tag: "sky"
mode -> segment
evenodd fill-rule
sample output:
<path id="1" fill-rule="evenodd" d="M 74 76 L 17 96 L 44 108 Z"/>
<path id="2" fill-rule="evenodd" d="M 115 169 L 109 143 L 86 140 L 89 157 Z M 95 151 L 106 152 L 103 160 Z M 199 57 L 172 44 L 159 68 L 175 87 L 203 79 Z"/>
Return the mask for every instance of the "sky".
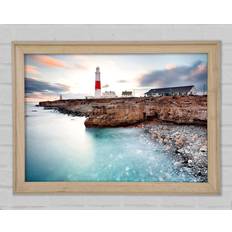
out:
<path id="1" fill-rule="evenodd" d="M 145 54 L 91 55 L 35 55 L 29 54 L 25 56 L 25 86 L 26 100 L 30 102 L 37 102 L 45 100 L 54 100 L 58 98 L 61 93 L 64 99 L 75 98 L 83 98 L 86 96 L 94 96 L 95 78 L 95 73 L 96 67 L 100 67 L 102 92 L 107 91 L 115 91 L 118 96 L 121 96 L 121 92 L 126 90 L 134 92 L 136 96 L 142 95 L 152 88 L 157 88 L 177 86 L 194 85 L 200 91 L 203 87 L 207 85 L 207 54 Z"/>

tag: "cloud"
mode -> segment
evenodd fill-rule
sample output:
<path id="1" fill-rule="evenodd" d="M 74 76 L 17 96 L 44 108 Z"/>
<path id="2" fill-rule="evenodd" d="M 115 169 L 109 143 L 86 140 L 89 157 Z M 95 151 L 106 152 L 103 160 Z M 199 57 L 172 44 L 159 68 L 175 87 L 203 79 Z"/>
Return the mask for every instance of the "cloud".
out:
<path id="1" fill-rule="evenodd" d="M 202 88 L 203 85 L 207 84 L 207 80 L 208 74 L 207 69 L 207 65 L 201 62 L 202 61 L 198 61 L 193 64 L 194 65 L 186 66 L 179 66 L 171 68 L 172 69 L 156 70 L 146 74 L 139 78 L 139 85 L 142 86 L 162 87 L 175 86 L 191 85 L 195 85 L 196 88 Z"/>
<path id="2" fill-rule="evenodd" d="M 41 81 L 31 78 L 25 78 L 25 89 L 26 93 L 30 94 L 31 93 L 37 93 L 35 92 L 42 93 L 52 93 L 56 94 L 62 92 L 66 92 L 68 91 L 70 87 L 69 86 L 58 83 L 51 83 L 43 81 Z"/>
<path id="3" fill-rule="evenodd" d="M 202 73 L 207 72 L 207 66 L 206 65 L 201 63 L 202 64 L 199 64 L 195 67 L 196 68 L 192 70 L 192 75 L 197 75 Z"/>
<path id="4" fill-rule="evenodd" d="M 58 100 L 59 99 L 59 95 L 58 94 L 50 93 L 43 93 L 35 92 L 33 93 L 26 93 L 26 101 L 28 102 L 32 102 L 36 103 L 35 102 L 45 101 L 49 101 Z"/>
<path id="5" fill-rule="evenodd" d="M 176 68 L 176 65 L 175 64 L 168 64 L 164 67 L 168 70 Z"/>
<path id="6" fill-rule="evenodd" d="M 37 62 L 45 66 L 49 67 L 53 67 L 64 68 L 66 66 L 64 61 L 63 63 L 63 61 L 52 57 L 47 55 L 33 55 L 32 58 Z"/>
<path id="7" fill-rule="evenodd" d="M 76 69 L 74 68 L 82 69 L 86 69 L 86 67 L 82 64 L 78 63 L 72 64 L 66 62 L 60 59 L 58 59 L 48 55 L 32 55 L 32 59 L 37 62 L 41 65 L 52 68 L 59 68 Z"/>
<path id="8" fill-rule="evenodd" d="M 39 74 L 39 72 L 36 66 L 30 65 L 25 65 L 25 73 L 28 74 Z"/>
<path id="9" fill-rule="evenodd" d="M 32 93 L 26 93 L 26 101 L 28 102 L 32 102 L 34 103 L 42 101 L 50 101 L 59 100 L 60 96 L 59 94 L 49 93 L 34 92 Z M 85 97 L 89 94 L 85 93 L 62 93 L 62 98 L 65 99 L 85 99 Z"/>
<path id="10" fill-rule="evenodd" d="M 127 80 L 119 80 L 116 82 L 121 83 L 127 83 Z"/>
<path id="11" fill-rule="evenodd" d="M 109 86 L 110 85 L 106 84 L 101 87 L 103 88 L 108 88 Z"/>
<path id="12" fill-rule="evenodd" d="M 83 70 L 88 68 L 84 65 L 79 63 L 75 63 L 77 64 L 70 65 L 70 68 L 74 68 L 83 69 Z"/>

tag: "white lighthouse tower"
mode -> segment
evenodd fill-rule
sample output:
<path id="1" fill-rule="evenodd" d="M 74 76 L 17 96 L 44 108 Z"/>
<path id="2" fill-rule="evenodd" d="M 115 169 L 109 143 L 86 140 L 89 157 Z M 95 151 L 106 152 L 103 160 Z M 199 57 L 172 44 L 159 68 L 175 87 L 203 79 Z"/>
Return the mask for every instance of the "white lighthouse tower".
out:
<path id="1" fill-rule="evenodd" d="M 100 73 L 100 68 L 98 67 L 96 68 L 95 77 L 95 98 L 100 98 L 101 96 L 101 88 Z"/>

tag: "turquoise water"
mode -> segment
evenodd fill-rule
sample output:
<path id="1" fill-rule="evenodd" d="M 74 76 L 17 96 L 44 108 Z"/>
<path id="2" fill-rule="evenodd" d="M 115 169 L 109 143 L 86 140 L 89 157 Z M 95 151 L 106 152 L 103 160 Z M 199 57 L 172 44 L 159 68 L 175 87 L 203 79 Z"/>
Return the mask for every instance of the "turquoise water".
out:
<path id="1" fill-rule="evenodd" d="M 189 173 L 176 169 L 171 155 L 165 153 L 159 145 L 150 140 L 149 135 L 145 133 L 143 129 L 139 128 L 112 128 L 86 129 L 84 125 L 85 118 L 81 117 L 74 117 L 37 107 L 27 104 L 26 126 L 26 181 L 140 181 L 165 181 L 196 182 L 196 178 Z"/>

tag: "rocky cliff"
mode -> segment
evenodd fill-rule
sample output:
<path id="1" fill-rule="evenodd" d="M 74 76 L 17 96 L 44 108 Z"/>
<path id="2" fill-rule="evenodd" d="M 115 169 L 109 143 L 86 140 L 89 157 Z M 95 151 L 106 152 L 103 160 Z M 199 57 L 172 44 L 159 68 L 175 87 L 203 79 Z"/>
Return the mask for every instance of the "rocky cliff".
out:
<path id="1" fill-rule="evenodd" d="M 65 100 L 41 102 L 38 105 L 48 108 L 52 108 L 64 113 L 80 116 L 86 116 L 85 127 L 113 127 L 134 125 L 134 124 L 155 119 L 162 121 L 183 124 L 207 125 L 207 96 L 165 96 L 163 97 L 152 97 L 130 98 L 99 99 L 71 100 Z"/>

